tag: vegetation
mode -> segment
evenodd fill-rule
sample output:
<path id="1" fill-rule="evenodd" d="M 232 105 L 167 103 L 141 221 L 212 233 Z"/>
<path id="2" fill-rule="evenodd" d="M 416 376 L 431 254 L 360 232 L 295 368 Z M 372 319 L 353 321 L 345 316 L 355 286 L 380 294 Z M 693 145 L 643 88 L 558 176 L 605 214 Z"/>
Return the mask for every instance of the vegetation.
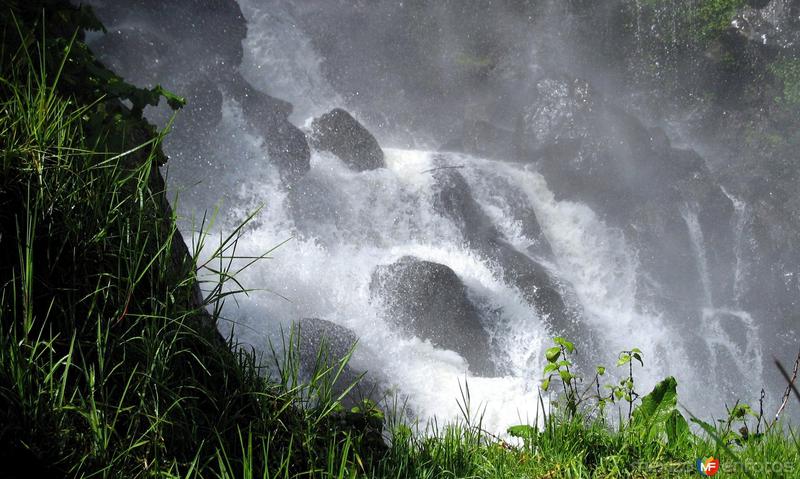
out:
<path id="1" fill-rule="evenodd" d="M 796 106 L 800 105 L 800 60 L 794 59 L 783 60 L 777 61 L 769 65 L 769 71 L 779 79 L 783 86 L 782 96 L 774 99 L 778 102 L 790 106 Z"/>
<path id="2" fill-rule="evenodd" d="M 291 335 L 271 375 L 262 356 L 220 339 L 214 326 L 222 304 L 235 285 L 234 273 L 242 267 L 233 256 L 241 228 L 231 233 L 202 266 L 220 278 L 204 301 L 197 298 L 197 256 L 207 236 L 201 226 L 200 241 L 190 252 L 179 235 L 157 166 L 166 160 L 159 147 L 163 136 L 141 118 L 142 108 L 163 98 L 178 108 L 180 98 L 160 88 L 145 90 L 132 87 L 98 63 L 81 39 L 81 28 L 101 28 L 89 9 L 55 1 L 12 3 L 2 16 L 3 50 L 0 54 L 0 338 L 0 449 L 5 477 L 163 477 L 210 478 L 381 477 L 404 478 L 479 477 L 659 477 L 693 474 L 697 458 L 718 457 L 725 472 L 755 477 L 771 471 L 787 478 L 797 473 L 800 449 L 793 430 L 778 424 L 761 433 L 762 416 L 737 403 L 727 419 L 713 425 L 696 420 L 693 430 L 677 408 L 677 383 L 670 377 L 641 399 L 635 391 L 633 361 L 642 363 L 642 352 L 634 348 L 620 353 L 618 366 L 629 371 L 617 384 L 601 387 L 606 368 L 597 367 L 595 395 L 586 396 L 578 387 L 580 380 L 569 358 L 576 346 L 560 337 L 547 355 L 545 391 L 552 377 L 563 384 L 564 395 L 546 405 L 541 395 L 534 399 L 542 406 L 535 425 L 513 426 L 506 440 L 486 432 L 471 405 L 467 386 L 462 399 L 463 419 L 439 428 L 435 423 L 417 429 L 403 423 L 397 410 L 387 416 L 369 401 L 344 411 L 341 393 L 333 394 L 347 359 L 331 364 L 321 350 L 313 376 L 304 383 L 297 378 L 297 344 Z M 624 399 L 628 416 L 611 421 L 604 411 Z M 746 431 L 755 419 L 756 433 Z"/>
<path id="3" fill-rule="evenodd" d="M 690 19 L 696 26 L 700 39 L 705 40 L 713 39 L 717 37 L 730 27 L 732 19 L 738 11 L 747 4 L 745 0 L 705 0 L 698 3 L 696 7 L 687 11 Z"/>

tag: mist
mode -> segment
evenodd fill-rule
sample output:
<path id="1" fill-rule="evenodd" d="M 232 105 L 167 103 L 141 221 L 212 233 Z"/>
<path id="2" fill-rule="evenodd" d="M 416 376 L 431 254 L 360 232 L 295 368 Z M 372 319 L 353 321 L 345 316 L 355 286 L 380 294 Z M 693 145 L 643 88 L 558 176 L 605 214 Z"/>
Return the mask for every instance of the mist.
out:
<path id="1" fill-rule="evenodd" d="M 328 334 L 360 338 L 349 368 L 366 372 L 373 389 L 407 398 L 409 413 L 420 419 L 457 417 L 460 386 L 468 381 L 474 403 L 486 406 L 485 426 L 494 432 L 535 416 L 545 350 L 554 336 L 570 337 L 578 347 L 576 361 L 587 385 L 599 363 L 613 370 L 619 351 L 637 347 L 644 351 L 644 367 L 636 372 L 638 390 L 645 392 L 668 374 L 677 377 L 682 404 L 694 414 L 722 416 L 737 399 L 756 405 L 763 386 L 769 411 L 776 407 L 784 386 L 772 360 L 790 363 L 796 355 L 800 262 L 800 199 L 796 150 L 799 101 L 791 88 L 797 55 L 797 8 L 788 1 L 751 2 L 728 17 L 701 18 L 693 2 L 521 0 L 462 2 L 191 0 L 90 2 L 109 31 L 89 38 L 101 61 L 139 87 L 159 84 L 187 98 L 188 104 L 173 120 L 167 108 L 146 110 L 147 119 L 172 129 L 165 142 L 168 184 L 188 239 L 206 211 L 220 210 L 214 234 L 230 231 L 253 210 L 263 207 L 239 242 L 242 256 L 256 256 L 289 239 L 266 259 L 241 273 L 239 280 L 254 291 L 229 303 L 221 330 L 266 353 L 290 326 L 305 317 Z M 344 109 L 332 129 L 354 132 L 358 139 L 331 146 L 323 136 L 326 112 Z M 366 150 L 380 160 L 370 167 L 356 161 Z"/>

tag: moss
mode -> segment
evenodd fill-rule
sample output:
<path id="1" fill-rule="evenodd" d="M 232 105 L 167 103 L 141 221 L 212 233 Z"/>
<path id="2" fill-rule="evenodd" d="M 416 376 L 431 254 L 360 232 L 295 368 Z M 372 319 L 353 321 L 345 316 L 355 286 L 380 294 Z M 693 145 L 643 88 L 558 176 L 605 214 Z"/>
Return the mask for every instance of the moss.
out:
<path id="1" fill-rule="evenodd" d="M 794 59 L 783 59 L 775 62 L 769 65 L 768 70 L 773 75 L 782 83 L 782 95 L 774 100 L 778 103 L 787 106 L 796 106 L 800 105 L 800 60 Z"/>
<path id="2" fill-rule="evenodd" d="M 732 20 L 738 11 L 746 4 L 745 0 L 701 0 L 697 7 L 692 9 L 687 10 L 690 22 L 696 26 L 698 37 L 701 41 L 708 41 L 719 37 L 723 32 L 729 28 Z"/>

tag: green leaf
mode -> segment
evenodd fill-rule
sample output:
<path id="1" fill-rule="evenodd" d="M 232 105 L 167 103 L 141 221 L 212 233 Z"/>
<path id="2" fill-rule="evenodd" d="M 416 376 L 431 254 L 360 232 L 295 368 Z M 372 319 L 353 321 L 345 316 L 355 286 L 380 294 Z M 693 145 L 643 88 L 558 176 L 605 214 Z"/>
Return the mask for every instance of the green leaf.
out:
<path id="1" fill-rule="evenodd" d="M 556 337 L 555 339 L 554 337 L 554 342 L 564 347 L 569 353 L 573 353 L 575 350 L 574 344 L 571 342 L 562 337 Z"/>
<path id="2" fill-rule="evenodd" d="M 631 353 L 637 353 L 642 354 L 642 351 L 638 348 L 632 348 Z"/>
<path id="3" fill-rule="evenodd" d="M 176 110 L 181 108 L 187 104 L 185 98 L 179 96 L 164 88 L 157 84 L 153 91 L 166 99 L 168 104 L 171 109 Z"/>
<path id="4" fill-rule="evenodd" d="M 571 381 L 575 376 L 569 372 L 565 370 L 561 370 L 560 369 L 559 374 L 562 380 L 563 381 L 567 383 Z"/>
<path id="5" fill-rule="evenodd" d="M 555 346 L 557 347 L 552 347 L 548 349 L 547 349 L 545 354 L 548 361 L 552 363 L 556 362 L 560 356 L 561 352 L 561 351 L 560 347 Z"/>
<path id="6" fill-rule="evenodd" d="M 671 415 L 677 403 L 677 382 L 671 375 L 658 383 L 649 394 L 642 398 L 640 406 L 634 410 L 633 414 L 632 423 L 637 427 L 642 427 L 647 435 L 651 436 L 653 432 L 659 431 L 658 425 L 663 425 Z"/>
<path id="7" fill-rule="evenodd" d="M 543 372 L 545 373 L 543 374 L 548 374 L 553 372 L 557 370 L 559 367 L 557 364 L 553 363 L 548 363 L 544 368 Z"/>
<path id="8" fill-rule="evenodd" d="M 665 430 L 669 444 L 674 445 L 683 441 L 691 434 L 687 421 L 677 409 L 673 409 L 665 423 Z"/>
<path id="9" fill-rule="evenodd" d="M 524 439 L 533 437 L 536 433 L 536 429 L 529 425 L 516 425 L 508 428 L 507 433 L 513 437 L 520 438 Z"/>
<path id="10" fill-rule="evenodd" d="M 545 391 L 547 391 L 549 387 L 551 377 L 549 376 L 543 380 L 542 381 L 541 389 Z"/>
<path id="11" fill-rule="evenodd" d="M 618 367 L 626 364 L 631 361 L 631 356 L 627 354 L 622 354 L 624 355 L 621 355 L 617 362 Z"/>
<path id="12" fill-rule="evenodd" d="M 632 356 L 639 361 L 642 366 L 644 366 L 641 354 L 637 352 L 634 352 Z"/>
<path id="13" fill-rule="evenodd" d="M 605 367 L 603 366 L 597 366 L 596 369 L 597 374 L 602 376 L 603 375 L 605 374 Z"/>
<path id="14" fill-rule="evenodd" d="M 745 415 L 751 415 L 755 417 L 758 417 L 746 403 L 742 403 L 737 405 L 730 411 L 729 415 L 734 419 L 741 419 L 745 417 Z"/>

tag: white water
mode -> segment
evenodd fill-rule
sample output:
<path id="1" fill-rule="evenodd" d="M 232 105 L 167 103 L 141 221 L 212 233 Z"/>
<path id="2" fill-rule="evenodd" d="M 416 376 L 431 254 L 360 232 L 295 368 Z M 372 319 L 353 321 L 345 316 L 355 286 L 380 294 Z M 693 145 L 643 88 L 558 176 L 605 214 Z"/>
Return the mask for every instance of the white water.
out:
<path id="1" fill-rule="evenodd" d="M 744 257 L 745 228 L 749 219 L 749 214 L 748 205 L 740 199 L 732 195 L 723 187 L 720 188 L 731 201 L 734 207 L 735 217 L 735 225 L 733 230 L 735 237 L 734 253 L 736 261 L 734 272 L 734 282 L 733 286 L 734 296 L 734 300 L 738 306 L 745 288 L 746 264 Z"/>
<path id="2" fill-rule="evenodd" d="M 703 233 L 696 212 L 687 205 L 682 214 L 688 229 L 692 245 L 696 258 L 696 262 L 701 282 L 706 307 L 713 307 L 712 289 Z"/>
<path id="3" fill-rule="evenodd" d="M 267 289 L 249 294 L 228 310 L 237 323 L 238 339 L 267 351 L 269 342 L 281 344 L 280 332 L 291 320 L 306 317 L 321 317 L 353 330 L 361 338 L 352 366 L 377 373 L 391 390 L 408 397 L 410 408 L 423 422 L 436 416 L 439 421 L 458 417 L 459 382 L 468 381 L 474 410 L 477 405 L 485 406 L 484 428 L 499 433 L 512 424 L 536 418 L 537 394 L 544 349 L 552 334 L 514 286 L 504 283 L 499 268 L 467 249 L 457 228 L 433 209 L 431 196 L 433 152 L 386 149 L 387 168 L 359 173 L 348 170 L 335 156 L 314 152 L 308 178 L 327 192 L 324 201 L 333 208 L 301 231 L 286 204 L 286 193 L 277 187 L 277 179 L 247 182 L 248 172 L 239 170 L 236 202 L 243 205 L 266 204 L 266 209 L 239 243 L 238 254 L 252 257 L 294 235 L 294 239 L 238 277 L 246 286 Z M 595 332 L 607 355 L 605 365 L 613 365 L 615 352 L 637 346 L 645 351 L 647 368 L 636 375 L 643 392 L 667 374 L 684 371 L 684 384 L 696 383 L 686 354 L 660 315 L 646 314 L 634 303 L 637 268 L 636 256 L 620 232 L 608 227 L 585 205 L 555 200 L 541 174 L 523 167 L 458 154 L 445 159 L 459 165 L 479 204 L 512 243 L 522 246 L 531 243 L 509 219 L 514 217 L 507 194 L 528 198 L 555 253 L 551 266 L 574 287 L 578 302 L 585 308 L 587 328 Z M 450 266 L 464 282 L 472 296 L 483 298 L 485 309 L 501 312 L 495 321 L 484 325 L 493 340 L 495 359 L 507 365 L 508 376 L 497 378 L 474 377 L 458 353 L 434 348 L 429 342 L 401 334 L 385 321 L 381 301 L 370 300 L 369 283 L 375 266 L 390 263 L 407 254 Z M 232 113 L 227 120 L 237 121 Z"/>
<path id="4" fill-rule="evenodd" d="M 348 170 L 335 156 L 313 151 L 310 170 L 299 187 L 313 192 L 301 201 L 299 211 L 289 208 L 288 193 L 280 187 L 276 171 L 265 164 L 262 139 L 248 132 L 236 102 L 225 100 L 212 191 L 227 192 L 224 220 L 216 231 L 228 231 L 258 205 L 264 210 L 246 230 L 237 251 L 242 256 L 257 256 L 288 238 L 294 238 L 272 254 L 237 277 L 246 287 L 258 288 L 225 311 L 236 324 L 238 339 L 267 351 L 270 343 L 281 344 L 281 331 L 303 316 L 323 318 L 350 329 L 360 337 L 352 364 L 357 369 L 372 371 L 390 390 L 408 398 L 410 408 L 423 421 L 436 417 L 440 422 L 459 416 L 460 383 L 468 380 L 473 409 L 485 407 L 484 426 L 489 431 L 502 432 L 511 424 L 536 420 L 538 386 L 544 359 L 543 351 L 553 334 L 514 286 L 504 282 L 498 267 L 465 246 L 461 232 L 433 209 L 433 152 L 386 148 L 387 168 L 359 173 Z M 636 346 L 644 351 L 646 368 L 636 372 L 637 390 L 644 393 L 666 375 L 677 375 L 682 398 L 694 398 L 693 412 L 703 411 L 709 403 L 722 403 L 710 397 L 704 379 L 716 367 L 717 354 L 699 369 L 685 348 L 686 334 L 700 334 L 711 351 L 721 348 L 736 356 L 736 368 L 742 372 L 761 366 L 755 339 L 742 341 L 731 327 L 743 330 L 747 339 L 756 331 L 753 319 L 739 310 L 713 309 L 702 231 L 696 216 L 690 209 L 683 213 L 689 228 L 707 303 L 696 332 L 678 331 L 671 324 L 679 324 L 650 304 L 637 304 L 637 279 L 641 274 L 636 250 L 619 230 L 609 227 L 587 205 L 556 199 L 541 174 L 525 166 L 448 153 L 444 161 L 459 166 L 476 200 L 506 240 L 523 252 L 535 241 L 525 235 L 516 210 L 519 198 L 534 211 L 554 256 L 538 259 L 575 291 L 572 300 L 583 306 L 586 329 L 602 347 L 603 362 L 613 372 L 616 352 Z M 431 343 L 399 332 L 386 322 L 381 299 L 370 299 L 369 282 L 376 266 L 393 262 L 406 254 L 450 266 L 484 309 L 500 313 L 484 326 L 492 340 L 494 359 L 505 365 L 509 375 L 497 378 L 474 377 L 456 352 L 437 349 Z M 273 5 L 268 10 L 253 0 L 242 0 L 241 5 L 249 24 L 242 72 L 255 86 L 293 103 L 296 110 L 291 118 L 298 125 L 306 124 L 309 117 L 342 104 L 320 73 L 320 63 L 308 41 L 298 32 L 284 6 Z M 213 205 L 194 205 L 201 210 Z"/>
<path id="5" fill-rule="evenodd" d="M 286 195 L 270 182 L 242 186 L 242 203 L 265 202 L 267 212 L 239 242 L 238 255 L 255 256 L 294 233 L 299 236 L 275 252 L 272 259 L 258 264 L 238 277 L 246 285 L 270 290 L 252 293 L 229 310 L 236 322 L 239 339 L 265 350 L 269 341 L 280 345 L 280 327 L 287 328 L 290 320 L 305 317 L 325 318 L 354 331 L 361 339 L 352 363 L 356 368 L 374 371 L 402 395 L 408 395 L 410 408 L 422 419 L 454 417 L 458 413 L 459 381 L 468 380 L 473 406 L 486 405 L 485 426 L 497 432 L 521 420 L 534 420 L 536 407 L 534 385 L 538 383 L 544 341 L 548 336 L 535 311 L 522 300 L 518 291 L 502 282 L 492 266 L 463 247 L 461 233 L 433 210 L 430 195 L 431 173 L 421 173 L 432 166 L 432 154 L 418 151 L 386 150 L 388 168 L 364 173 L 351 172 L 335 157 L 315 152 L 308 177 L 335 192 L 329 200 L 336 205 L 329 222 L 315 223 L 313 232 L 300 233 L 285 206 Z M 428 342 L 401 334 L 384 321 L 381 301 L 370 301 L 369 285 L 374 267 L 393 262 L 406 254 L 451 266 L 473 295 L 486 299 L 485 308 L 503 311 L 501 319 L 485 326 L 490 337 L 494 337 L 498 359 L 507 363 L 513 374 L 502 378 L 478 378 L 468 373 L 465 361 L 453 351 L 437 350 Z"/>
<path id="6" fill-rule="evenodd" d="M 688 205 L 682 213 L 687 226 L 695 256 L 704 296 L 705 304 L 702 310 L 701 323 L 697 330 L 709 352 L 707 371 L 725 371 L 730 378 L 721 381 L 730 397 L 741 394 L 740 384 L 732 382 L 731 377 L 762 377 L 763 369 L 763 361 L 757 324 L 748 312 L 733 308 L 723 307 L 714 304 L 704 236 L 696 213 Z M 737 236 L 735 243 L 736 266 L 734 276 L 734 303 L 738 302 L 741 286 L 743 264 L 741 253 L 742 234 L 746 217 L 745 205 L 731 196 L 723 189 L 723 191 L 734 204 L 736 223 L 734 232 Z"/>

